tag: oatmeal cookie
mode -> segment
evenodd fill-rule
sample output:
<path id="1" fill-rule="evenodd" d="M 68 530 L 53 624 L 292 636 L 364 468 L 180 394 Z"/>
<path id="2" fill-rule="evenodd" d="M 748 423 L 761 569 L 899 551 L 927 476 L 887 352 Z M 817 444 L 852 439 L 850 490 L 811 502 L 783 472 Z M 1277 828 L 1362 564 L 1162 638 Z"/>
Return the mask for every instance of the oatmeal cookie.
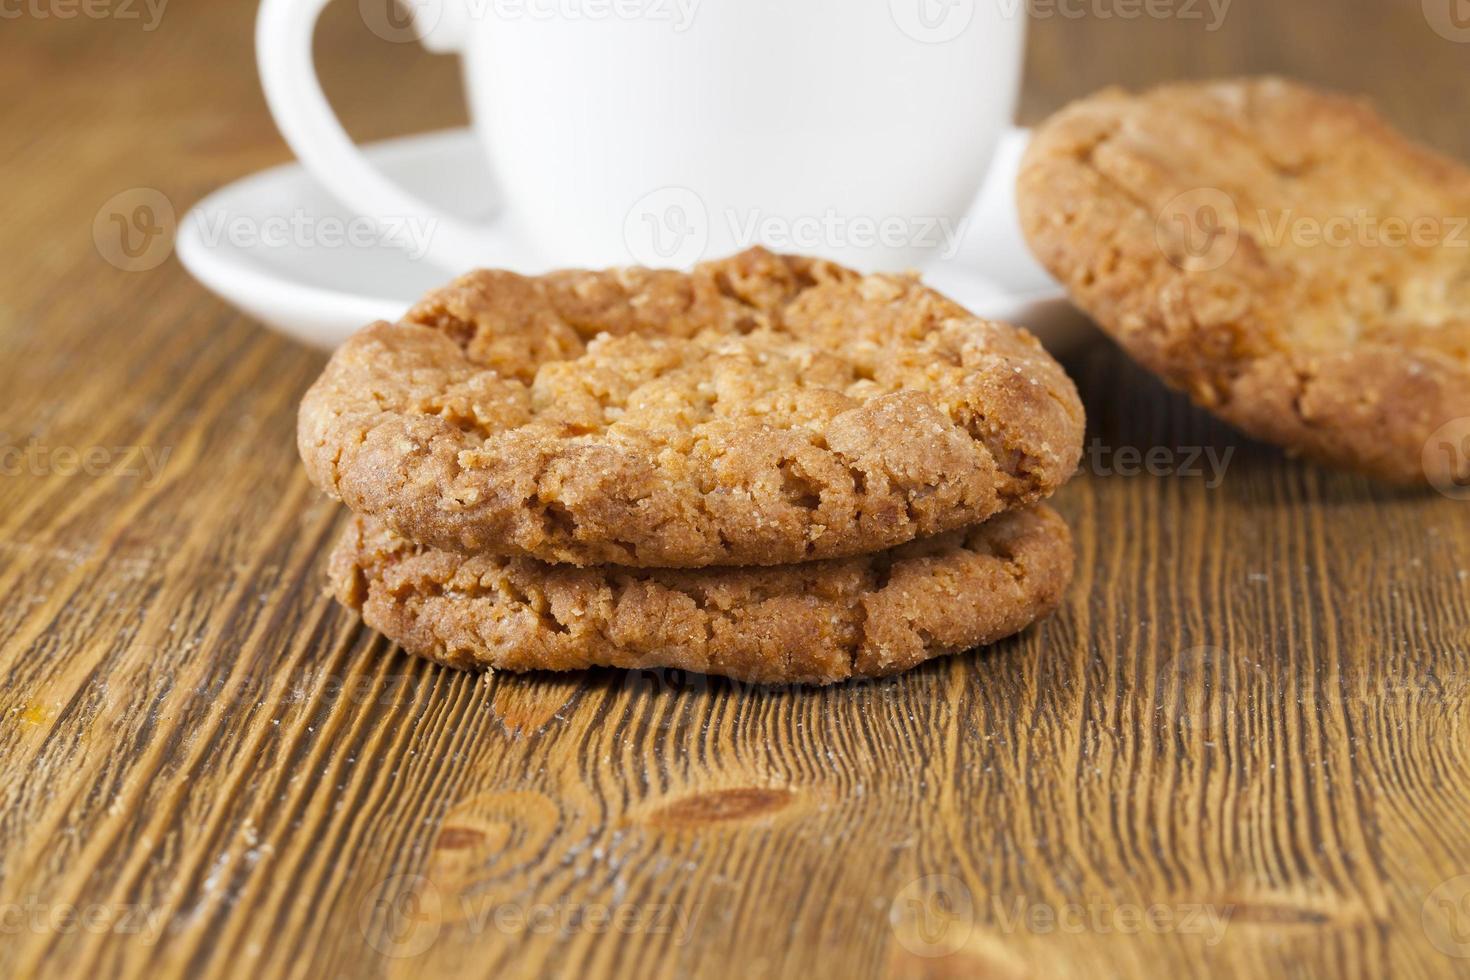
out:
<path id="1" fill-rule="evenodd" d="M 1464 459 L 1425 452 L 1426 441 L 1441 425 L 1470 415 L 1470 169 L 1408 141 L 1360 101 L 1271 78 L 1167 86 L 1138 96 L 1111 90 L 1073 104 L 1039 128 L 1023 164 L 1018 190 L 1023 226 L 1036 256 L 1065 284 L 1075 301 L 1139 361 L 1211 411 L 1257 437 L 1329 462 L 1398 482 L 1449 481 Z"/>
<path id="2" fill-rule="evenodd" d="M 494 270 L 475 272 L 424 299 L 400 323 L 369 326 L 340 348 L 302 402 L 298 429 L 300 453 L 316 485 L 413 540 L 450 551 L 523 555 L 560 563 L 666 567 L 779 564 L 862 553 L 968 525 L 1046 496 L 1071 475 L 1080 456 L 1084 414 L 1071 380 L 1028 332 L 975 317 L 911 277 L 856 273 L 831 263 L 771 254 L 757 249 L 683 273 L 642 269 L 555 273 L 536 279 Z"/>
<path id="3" fill-rule="evenodd" d="M 1057 608 L 1072 573 L 1073 554 L 1069 528 L 1053 510 L 1038 505 L 998 516 L 981 525 L 905 544 L 875 555 L 764 568 L 644 569 L 550 565 L 528 558 L 472 556 L 415 546 L 373 519 L 354 516 L 330 557 L 331 582 L 340 602 L 360 612 L 366 623 L 417 654 L 454 667 L 562 671 L 595 666 L 676 668 L 764 683 L 825 683 L 896 673 L 938 656 L 966 650 L 1012 635 Z"/>

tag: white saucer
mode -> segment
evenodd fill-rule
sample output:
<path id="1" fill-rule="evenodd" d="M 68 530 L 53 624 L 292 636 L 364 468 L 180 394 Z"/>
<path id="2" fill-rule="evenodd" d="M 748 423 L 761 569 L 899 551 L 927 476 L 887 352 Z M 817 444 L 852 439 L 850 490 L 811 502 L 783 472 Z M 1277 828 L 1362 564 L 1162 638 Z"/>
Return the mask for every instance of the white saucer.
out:
<path id="1" fill-rule="evenodd" d="M 286 335 L 318 347 L 333 347 L 368 322 L 397 319 L 417 297 L 450 277 L 433 262 L 416 260 L 408 250 L 391 244 L 354 244 L 329 238 L 352 220 L 352 214 L 297 164 L 288 164 L 239 180 L 204 199 L 181 220 L 175 245 L 181 262 L 197 280 L 221 298 Z M 926 280 L 979 315 L 1028 326 L 1053 350 L 1069 346 L 1091 330 L 1054 281 L 1032 260 L 1019 231 L 1012 192 L 1016 170 L 1028 134 L 1015 129 L 1004 136 L 992 172 L 971 213 L 966 236 L 954 259 L 937 261 L 923 271 Z M 459 129 L 386 141 L 366 147 L 367 154 L 386 173 L 427 200 L 466 215 L 495 213 L 496 201 L 488 199 L 481 176 L 487 169 L 479 144 L 468 129 Z M 306 219 L 307 233 L 283 232 L 292 216 Z M 259 240 L 267 229 L 275 229 L 272 241 Z M 501 250 L 514 254 L 513 242 L 505 242 Z M 231 228 L 244 228 L 247 234 L 225 233 Z"/>

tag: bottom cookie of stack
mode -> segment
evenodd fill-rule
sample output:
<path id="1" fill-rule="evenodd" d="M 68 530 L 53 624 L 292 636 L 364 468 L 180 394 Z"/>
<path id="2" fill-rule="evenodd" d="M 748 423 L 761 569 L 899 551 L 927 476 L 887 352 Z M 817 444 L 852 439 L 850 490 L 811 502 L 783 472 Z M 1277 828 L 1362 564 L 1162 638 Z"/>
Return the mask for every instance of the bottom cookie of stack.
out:
<path id="1" fill-rule="evenodd" d="M 414 653 L 454 667 L 562 671 L 591 667 L 674 668 L 762 683 L 824 684 L 896 673 L 933 658 L 974 648 L 1016 633 L 1055 610 L 1072 575 L 1073 553 L 1069 528 L 1053 510 L 1039 505 L 999 515 L 983 524 L 865 556 L 776 567 L 663 570 L 549 565 L 530 559 L 463 555 L 422 547 L 395 534 L 375 520 L 354 516 L 332 553 L 330 571 L 333 589 L 340 602 L 360 612 L 365 622 Z"/>

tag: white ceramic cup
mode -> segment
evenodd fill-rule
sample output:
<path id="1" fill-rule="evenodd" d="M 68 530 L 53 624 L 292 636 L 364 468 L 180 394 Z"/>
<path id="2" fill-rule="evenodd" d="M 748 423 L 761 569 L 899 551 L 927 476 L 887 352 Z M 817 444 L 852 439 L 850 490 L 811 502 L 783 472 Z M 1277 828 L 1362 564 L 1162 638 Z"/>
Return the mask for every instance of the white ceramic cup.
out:
<path id="1" fill-rule="evenodd" d="M 431 259 L 451 269 L 509 261 L 516 267 L 641 265 L 682 266 L 756 244 L 839 259 L 869 270 L 913 267 L 955 248 L 1000 134 L 1012 118 L 1023 50 L 1026 5 L 1018 0 L 410 0 L 411 21 L 393 22 L 386 0 L 352 0 L 377 34 L 461 54 L 472 117 L 506 212 L 482 223 L 433 207 L 389 180 L 366 160 L 339 124 L 315 76 L 311 45 L 315 22 L 329 0 L 262 0 L 257 26 L 258 61 L 266 95 L 283 135 L 308 170 L 349 207 L 390 227 L 432 221 Z M 507 240 L 518 242 L 515 256 L 504 255 Z"/>

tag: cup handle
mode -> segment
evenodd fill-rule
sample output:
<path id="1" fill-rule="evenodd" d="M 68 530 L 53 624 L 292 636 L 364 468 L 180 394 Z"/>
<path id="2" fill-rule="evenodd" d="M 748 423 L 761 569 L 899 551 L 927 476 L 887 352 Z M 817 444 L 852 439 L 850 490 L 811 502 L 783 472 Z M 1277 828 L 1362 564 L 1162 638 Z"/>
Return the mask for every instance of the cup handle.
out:
<path id="1" fill-rule="evenodd" d="M 432 223 L 425 258 L 451 271 L 462 271 L 474 264 L 486 231 L 427 203 L 390 180 L 368 160 L 342 127 L 316 76 L 312 47 L 315 25 L 329 0 L 262 0 L 256 23 L 257 63 L 268 105 L 285 140 L 307 170 L 342 203 L 375 223 L 387 241 L 401 233 L 407 220 Z M 447 37 L 454 25 L 439 24 L 425 42 L 438 51 L 453 49 Z M 457 0 L 450 0 L 439 11 L 444 14 Z"/>

